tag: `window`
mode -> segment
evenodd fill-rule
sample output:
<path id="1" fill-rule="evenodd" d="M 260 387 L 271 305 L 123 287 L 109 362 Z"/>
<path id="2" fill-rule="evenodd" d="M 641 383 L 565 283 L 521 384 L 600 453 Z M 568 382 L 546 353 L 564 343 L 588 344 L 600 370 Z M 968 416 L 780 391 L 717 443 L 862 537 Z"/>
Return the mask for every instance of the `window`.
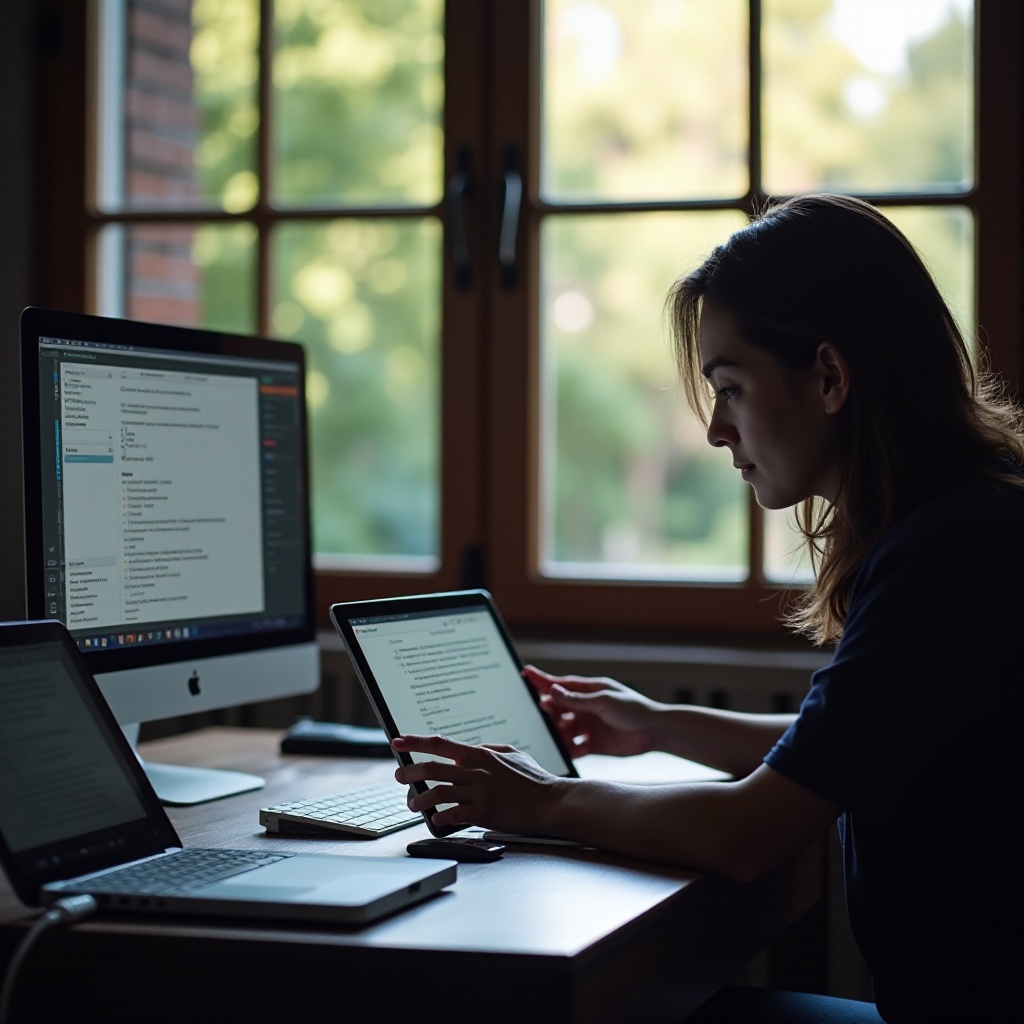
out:
<path id="1" fill-rule="evenodd" d="M 313 461 L 315 546 L 333 564 L 355 555 L 368 564 L 433 571 L 439 560 L 439 394 L 441 235 L 438 206 L 442 193 L 443 26 L 440 0 L 326 4 L 305 0 L 260 5 L 256 0 L 105 0 L 96 7 L 101 96 L 97 137 L 97 303 L 99 313 L 301 338 L 310 352 L 309 392 Z"/>
<path id="2" fill-rule="evenodd" d="M 47 242 L 82 251 L 80 304 L 93 311 L 298 338 L 308 346 L 320 601 L 487 584 L 514 626 L 587 632 L 777 632 L 781 598 L 802 572 L 784 515 L 764 515 L 721 454 L 710 449 L 682 403 L 660 318 L 669 284 L 771 196 L 823 189 L 854 192 L 880 204 L 920 247 L 964 324 L 1013 382 L 1021 375 L 1021 13 L 1017 5 L 951 0 L 876 3 L 865 0 L 523 0 L 96 0 L 88 6 L 91 122 L 82 217 L 51 226 Z"/>
<path id="3" fill-rule="evenodd" d="M 496 132 L 530 154 L 523 225 L 528 298 L 516 307 L 509 301 L 494 326 L 496 363 L 493 431 L 519 460 L 492 473 L 489 530 L 506 541 L 493 551 L 492 581 L 510 615 L 577 625 L 771 629 L 777 622 L 783 581 L 794 575 L 784 521 L 766 516 L 706 450 L 685 416 L 676 419 L 672 375 L 651 304 L 717 239 L 771 195 L 826 189 L 854 191 L 882 205 L 921 248 L 968 328 L 978 319 L 1002 369 L 1017 380 L 1021 337 L 1020 303 L 1001 265 L 1007 251 L 1020 261 L 1020 187 L 1005 176 L 1004 159 L 1019 173 L 1019 123 L 1020 81 L 1012 51 L 1021 44 L 1020 22 L 1003 6 L 938 1 L 932 4 L 648 2 L 549 0 L 532 28 L 503 24 L 500 39 L 539 55 L 504 92 L 533 97 L 536 116 L 502 106 Z"/>

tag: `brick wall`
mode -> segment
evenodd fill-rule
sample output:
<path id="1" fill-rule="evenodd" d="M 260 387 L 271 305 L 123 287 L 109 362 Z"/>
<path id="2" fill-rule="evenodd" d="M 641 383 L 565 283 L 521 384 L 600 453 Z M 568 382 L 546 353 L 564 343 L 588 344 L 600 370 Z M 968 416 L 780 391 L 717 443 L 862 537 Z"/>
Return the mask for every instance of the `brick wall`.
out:
<path id="1" fill-rule="evenodd" d="M 201 199 L 193 156 L 200 129 L 200 112 L 194 100 L 194 80 L 189 53 L 192 37 L 192 0 L 126 0 L 127 34 L 125 58 L 124 133 L 124 195 L 128 206 L 191 207 Z M 125 291 L 126 315 L 134 319 L 189 325 L 201 322 L 201 277 L 190 256 L 195 228 L 186 224 L 135 225 L 126 230 Z"/>

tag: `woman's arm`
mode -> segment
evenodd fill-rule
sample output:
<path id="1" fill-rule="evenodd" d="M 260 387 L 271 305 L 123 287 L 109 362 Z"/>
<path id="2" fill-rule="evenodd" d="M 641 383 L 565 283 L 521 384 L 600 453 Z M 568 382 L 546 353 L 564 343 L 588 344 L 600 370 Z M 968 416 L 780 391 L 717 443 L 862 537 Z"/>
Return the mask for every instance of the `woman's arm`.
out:
<path id="1" fill-rule="evenodd" d="M 743 713 L 688 705 L 662 705 L 655 729 L 656 743 L 654 747 L 726 772 L 737 778 L 745 777 L 760 767 L 764 757 L 795 720 L 796 715 Z"/>
<path id="2" fill-rule="evenodd" d="M 754 771 L 774 744 L 796 718 L 792 715 L 749 714 L 693 706 L 661 704 L 612 679 L 574 676 L 554 676 L 527 665 L 523 675 L 540 695 L 542 705 L 558 726 L 563 739 L 573 754 L 600 753 L 622 756 L 660 749 L 743 778 Z"/>
<path id="3" fill-rule="evenodd" d="M 476 825 L 525 834 L 552 834 L 627 855 L 707 870 L 740 881 L 750 881 L 788 857 L 824 830 L 841 812 L 840 806 L 813 793 L 764 765 L 739 782 L 641 786 L 559 778 L 544 771 L 528 756 L 508 746 L 471 746 L 437 736 L 407 736 L 394 739 L 394 749 L 450 759 L 451 763 L 432 761 L 400 767 L 395 776 L 403 784 L 426 780 L 445 783 L 413 798 L 409 806 L 428 813 L 440 804 L 456 805 L 432 814 L 438 826 Z"/>

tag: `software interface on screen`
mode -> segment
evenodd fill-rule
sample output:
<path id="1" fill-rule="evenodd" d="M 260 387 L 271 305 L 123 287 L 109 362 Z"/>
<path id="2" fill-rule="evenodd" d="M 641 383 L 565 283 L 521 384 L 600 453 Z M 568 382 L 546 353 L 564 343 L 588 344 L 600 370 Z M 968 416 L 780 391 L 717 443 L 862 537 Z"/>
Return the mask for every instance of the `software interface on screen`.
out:
<path id="1" fill-rule="evenodd" d="M 441 733 L 462 743 L 507 743 L 530 754 L 547 770 L 564 775 L 567 766 L 491 615 L 486 609 L 467 607 L 444 611 L 355 618 L 351 619 L 352 630 L 401 734 Z M 416 755 L 413 760 L 434 760 L 433 755 Z"/>
<path id="2" fill-rule="evenodd" d="M 286 363 L 197 353 L 176 353 L 69 339 L 42 338 L 39 349 L 45 598 L 47 615 L 64 621 L 82 650 L 167 644 L 222 635 L 290 629 L 304 624 L 304 556 L 306 541 L 301 390 L 298 367 Z"/>
<path id="3" fill-rule="evenodd" d="M 146 818 L 146 808 L 107 739 L 106 729 L 98 726 L 94 709 L 67 652 L 58 645 L 50 643 L 19 646 L 0 651 L 0 672 L 5 684 L 0 689 L 0 747 L 4 752 L 4 772 L 0 773 L 0 817 L 7 846 L 16 853 Z"/>

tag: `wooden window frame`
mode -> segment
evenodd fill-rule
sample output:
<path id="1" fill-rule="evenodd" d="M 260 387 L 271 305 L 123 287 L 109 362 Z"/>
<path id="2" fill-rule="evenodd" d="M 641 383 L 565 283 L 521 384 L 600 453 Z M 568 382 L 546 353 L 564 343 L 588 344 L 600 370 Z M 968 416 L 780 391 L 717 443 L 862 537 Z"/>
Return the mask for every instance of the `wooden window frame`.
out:
<path id="1" fill-rule="evenodd" d="M 492 456 L 488 468 L 487 537 L 502 539 L 489 547 L 489 578 L 509 619 L 539 631 L 556 625 L 563 630 L 604 635 L 608 630 L 634 635 L 781 637 L 786 589 L 752 571 L 746 582 L 734 584 L 573 580 L 545 577 L 538 570 L 539 408 L 540 344 L 538 267 L 540 223 L 551 212 L 587 212 L 608 206 L 622 212 L 653 209 L 735 209 L 750 214 L 766 197 L 756 188 L 735 200 L 718 203 L 612 204 L 550 204 L 540 195 L 538 157 L 541 0 L 525 5 L 498 5 L 496 35 L 503 43 L 495 63 L 503 83 L 499 95 L 529 95 L 527 105 L 496 104 L 491 159 L 508 145 L 528 154 L 522 231 L 525 298 L 498 293 L 489 334 Z M 970 208 L 976 223 L 975 295 L 983 349 L 1016 393 L 1020 393 L 1024 366 L 1024 313 L 1020 283 L 1022 276 L 1022 56 L 1024 52 L 1024 13 L 1018 5 L 979 0 L 976 25 L 976 171 L 973 187 L 951 194 L 862 194 L 879 206 L 955 205 Z M 750 0 L 752 182 L 758 181 L 760 0 Z M 762 513 L 750 493 L 750 566 L 759 566 L 762 559 Z M 514 55 L 529 53 L 527 62 Z"/>
<path id="2" fill-rule="evenodd" d="M 538 189 L 539 87 L 541 1 L 446 0 L 446 96 L 444 121 L 446 182 L 464 152 L 471 155 L 473 187 L 463 206 L 473 279 L 471 288 L 459 288 L 447 258 L 443 275 L 440 568 L 434 573 L 318 570 L 317 598 L 325 627 L 331 601 L 487 584 L 515 629 L 535 635 L 775 640 L 785 636 L 779 620 L 785 589 L 753 576 L 742 585 L 548 579 L 538 572 L 539 286 L 539 224 L 556 207 L 544 203 Z M 60 25 L 46 36 L 37 60 L 37 117 L 48 129 L 39 134 L 35 156 L 40 178 L 34 213 L 39 242 L 34 259 L 34 302 L 72 310 L 92 311 L 96 271 L 91 256 L 100 227 L 113 221 L 250 221 L 259 231 L 257 330 L 269 334 L 269 231 L 284 218 L 262 200 L 251 214 L 100 212 L 93 201 L 95 183 L 89 160 L 73 161 L 68 153 L 90 153 L 96 126 L 90 114 L 97 102 L 89 61 L 96 35 L 91 6 L 78 0 L 40 0 L 41 18 Z M 979 0 L 976 19 L 976 172 L 975 185 L 954 200 L 972 210 L 976 226 L 976 300 L 984 350 L 1018 395 L 1024 382 L 1024 216 L 1022 205 L 1024 104 L 1024 8 L 1009 0 Z M 497 184 L 509 146 L 520 152 L 525 188 L 518 237 L 519 284 L 504 288 L 497 262 Z M 752 565 L 761 560 L 760 512 L 750 494 Z M 881 206 L 949 202 L 933 196 L 871 196 Z M 269 166 L 269 121 L 259 135 L 261 169 Z M 750 210 L 761 197 L 754 192 L 722 207 Z M 319 218 L 329 209 L 287 210 L 287 219 Z M 758 38 L 760 0 L 751 0 L 751 40 Z M 751 130 L 756 140 L 760 123 L 754 103 Z M 269 55 L 269 31 L 260 40 L 264 60 Z M 432 212 L 445 220 L 444 201 Z M 269 81 L 263 80 L 262 100 L 268 100 Z M 395 211 L 358 211 L 363 216 Z M 265 16 L 270 0 L 259 0 Z"/>

